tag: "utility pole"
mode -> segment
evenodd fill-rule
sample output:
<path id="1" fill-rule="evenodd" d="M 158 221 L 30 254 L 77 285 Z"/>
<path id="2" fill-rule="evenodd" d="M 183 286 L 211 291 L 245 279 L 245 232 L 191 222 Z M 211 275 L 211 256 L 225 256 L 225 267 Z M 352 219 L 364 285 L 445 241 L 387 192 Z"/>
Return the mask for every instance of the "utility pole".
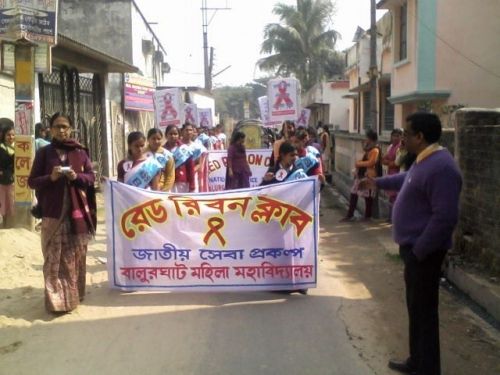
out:
<path id="1" fill-rule="evenodd" d="M 29 175 L 34 153 L 33 147 L 34 121 L 33 115 L 34 101 L 35 75 L 35 53 L 36 45 L 25 40 L 19 40 L 15 46 L 15 72 L 14 76 L 15 88 L 16 112 L 15 120 L 16 132 L 15 157 L 15 227 L 22 227 L 31 230 L 33 229 L 34 221 L 30 211 L 32 202 L 32 192 L 29 188 L 27 181 Z"/>
<path id="2" fill-rule="evenodd" d="M 209 59 L 208 42 L 208 27 L 218 10 L 231 10 L 227 6 L 223 8 L 219 7 L 211 8 L 208 7 L 208 0 L 202 0 L 202 20 L 203 38 L 204 60 L 204 73 L 205 89 L 210 92 L 212 88 L 212 81 L 213 59 L 213 48 L 211 48 L 210 55 Z M 214 11 L 214 12 L 209 20 L 208 16 L 208 11 Z"/>
<path id="3" fill-rule="evenodd" d="M 0 39 L 3 45 L 1 53 L 2 63 L 1 69 L 14 73 L 15 124 L 16 139 L 14 147 L 14 189 L 15 217 L 13 221 L 14 226 L 32 229 L 34 222 L 30 212 L 33 199 L 33 194 L 27 183 L 33 161 L 34 150 L 33 134 L 34 130 L 35 86 L 35 72 L 47 72 L 51 70 L 51 47 L 57 43 L 57 1 L 29 1 L 13 0 L 8 2 L 0 1 L 1 18 Z"/>
<path id="4" fill-rule="evenodd" d="M 378 132 L 378 128 L 377 124 L 378 120 L 377 101 L 377 79 L 378 75 L 377 58 L 377 40 L 376 17 L 376 0 L 371 0 L 371 17 L 370 40 L 370 66 L 369 70 L 370 84 L 370 121 L 371 127 L 374 131 Z"/>

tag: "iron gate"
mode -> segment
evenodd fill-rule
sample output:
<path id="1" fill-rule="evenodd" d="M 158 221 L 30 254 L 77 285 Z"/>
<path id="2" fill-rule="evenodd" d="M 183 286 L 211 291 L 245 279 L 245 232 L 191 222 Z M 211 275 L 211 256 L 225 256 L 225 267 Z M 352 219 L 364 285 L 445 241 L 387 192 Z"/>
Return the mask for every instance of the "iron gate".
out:
<path id="1" fill-rule="evenodd" d="M 63 67 L 59 70 L 55 70 L 50 74 L 38 74 L 39 84 L 42 122 L 48 124 L 50 117 L 56 112 L 63 112 L 69 115 L 74 123 L 74 137 L 88 148 L 98 182 L 103 173 L 103 146 L 104 124 L 101 105 L 102 101 L 102 91 L 98 74 L 80 75 L 76 69 L 70 69 Z"/>

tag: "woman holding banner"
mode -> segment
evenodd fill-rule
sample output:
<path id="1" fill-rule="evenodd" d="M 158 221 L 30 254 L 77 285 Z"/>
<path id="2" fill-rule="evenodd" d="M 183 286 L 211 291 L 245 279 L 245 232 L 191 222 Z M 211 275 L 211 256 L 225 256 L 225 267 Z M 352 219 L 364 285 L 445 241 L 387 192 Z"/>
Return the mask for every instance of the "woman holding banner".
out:
<path id="1" fill-rule="evenodd" d="M 227 161 L 226 182 L 225 189 L 228 190 L 251 187 L 249 179 L 252 174 L 248 162 L 247 163 L 246 150 L 244 144 L 246 134 L 240 131 L 235 131 L 232 136 L 230 144 L 227 153 Z"/>
<path id="2" fill-rule="evenodd" d="M 279 156 L 276 164 L 269 168 L 268 172 L 264 176 L 261 185 L 262 186 L 273 184 L 286 181 L 291 181 L 302 178 L 306 178 L 307 176 L 303 169 L 296 166 L 295 164 L 298 156 L 297 149 L 292 143 L 286 141 L 279 147 Z"/>
<path id="3" fill-rule="evenodd" d="M 160 129 L 156 128 L 153 128 L 148 131 L 147 136 L 148 145 L 146 151 L 146 156 L 155 158 L 161 165 L 163 169 L 160 174 L 158 190 L 161 191 L 167 192 L 171 191 L 175 181 L 175 162 L 172 153 L 161 146 L 163 141 L 163 135 Z"/>
<path id="4" fill-rule="evenodd" d="M 50 128 L 52 136 L 51 144 L 37 151 L 28 181 L 29 186 L 36 190 L 42 215 L 41 233 L 42 249 L 44 260 L 43 270 L 45 285 L 45 306 L 48 311 L 56 313 L 68 312 L 74 310 L 85 295 L 86 261 L 87 246 L 90 235 L 95 233 L 96 217 L 95 195 L 94 186 L 95 177 L 87 150 L 75 140 L 70 138 L 73 123 L 68 116 L 58 112 L 50 120 Z"/>
<path id="5" fill-rule="evenodd" d="M 307 175 L 301 167 L 297 165 L 298 150 L 290 141 L 284 141 L 279 148 L 279 155 L 276 164 L 270 167 L 268 171 L 264 176 L 261 186 L 273 184 L 282 182 L 295 180 L 308 177 Z M 298 289 L 296 290 L 283 290 L 277 292 L 284 293 L 293 293 L 295 292 L 306 295 L 309 289 Z"/>
<path id="6" fill-rule="evenodd" d="M 195 192 L 206 191 L 208 190 L 206 186 L 206 171 L 205 166 L 207 155 L 207 149 L 197 137 L 193 140 L 195 133 L 195 129 L 193 125 L 189 123 L 185 123 L 182 128 L 182 143 L 190 148 L 192 153 L 192 157 L 194 165 Z"/>
<path id="7" fill-rule="evenodd" d="M 286 141 L 290 141 L 295 134 L 296 129 L 293 121 L 287 120 L 283 122 L 281 134 L 281 138 L 275 141 L 273 145 L 273 150 L 271 160 L 271 166 L 275 165 L 278 159 L 279 155 L 279 149 L 282 143 Z"/>
<path id="8" fill-rule="evenodd" d="M 145 189 L 159 190 L 160 173 L 163 167 L 155 158 L 147 156 L 145 151 L 146 145 L 146 138 L 142 132 L 134 131 L 129 134 L 127 138 L 128 150 L 128 155 L 127 159 L 121 160 L 118 164 L 117 168 L 118 176 L 118 181 L 126 184 Z"/>
<path id="9" fill-rule="evenodd" d="M 322 167 L 321 156 L 319 152 L 316 148 L 311 146 L 307 146 L 309 139 L 308 133 L 305 129 L 301 129 L 295 134 L 294 141 L 294 145 L 296 146 L 299 158 L 296 162 L 296 166 L 304 170 L 305 173 L 309 176 L 318 176 L 319 181 L 324 185 L 325 179 Z"/>
<path id="10" fill-rule="evenodd" d="M 193 152 L 189 146 L 182 144 L 179 138 L 179 129 L 174 125 L 168 125 L 165 132 L 167 142 L 165 143 L 164 147 L 173 154 L 175 165 L 175 181 L 172 192 L 185 193 L 195 191 L 195 177 L 194 162 L 192 157 Z"/>

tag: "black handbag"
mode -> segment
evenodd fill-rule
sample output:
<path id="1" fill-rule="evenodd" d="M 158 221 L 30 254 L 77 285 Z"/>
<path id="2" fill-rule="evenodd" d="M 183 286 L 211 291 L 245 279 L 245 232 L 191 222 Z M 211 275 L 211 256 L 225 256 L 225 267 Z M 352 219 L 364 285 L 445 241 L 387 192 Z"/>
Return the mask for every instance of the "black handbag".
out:
<path id="1" fill-rule="evenodd" d="M 32 216 L 37 219 L 41 219 L 42 217 L 42 212 L 41 205 L 39 204 L 37 204 L 31 208 L 31 212 L 30 210 Z"/>

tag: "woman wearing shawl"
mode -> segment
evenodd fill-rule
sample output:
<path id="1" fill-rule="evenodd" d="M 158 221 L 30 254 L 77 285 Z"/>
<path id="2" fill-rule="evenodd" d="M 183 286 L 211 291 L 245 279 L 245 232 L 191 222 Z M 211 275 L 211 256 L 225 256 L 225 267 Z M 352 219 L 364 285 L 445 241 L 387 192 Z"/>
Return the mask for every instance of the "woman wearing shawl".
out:
<path id="1" fill-rule="evenodd" d="M 163 140 L 163 136 L 161 130 L 157 128 L 153 128 L 148 131 L 147 136 L 148 146 L 146 150 L 146 157 L 153 157 L 160 163 L 163 168 L 160 176 L 158 190 L 168 192 L 173 188 L 175 180 L 175 162 L 172 153 L 161 146 Z"/>
<path id="2" fill-rule="evenodd" d="M 280 144 L 278 158 L 275 165 L 270 167 L 268 171 L 264 176 L 261 186 L 263 186 L 288 181 L 296 180 L 309 177 L 301 167 L 297 166 L 298 156 L 297 148 L 290 141 L 286 141 Z M 308 293 L 308 289 L 295 289 L 293 290 L 278 290 L 279 292 L 288 293 L 292 293 L 297 292 L 304 295 Z"/>
<path id="3" fill-rule="evenodd" d="M 160 173 L 162 169 L 161 165 L 155 158 L 146 156 L 146 139 L 143 133 L 138 131 L 134 131 L 129 134 L 127 138 L 128 150 L 128 157 L 118 163 L 117 169 L 118 175 L 117 177 L 118 181 L 133 186 L 145 189 L 159 190 Z"/>
<path id="4" fill-rule="evenodd" d="M 15 199 L 14 184 L 14 148 L 15 134 L 13 121 L 5 118 L 0 119 L 0 126 L 2 127 L 0 135 L 0 215 L 2 219 L 2 225 L 4 228 L 8 228 L 12 226 L 12 219 L 15 213 L 14 204 Z"/>
<path id="5" fill-rule="evenodd" d="M 95 178 L 87 150 L 75 140 L 70 138 L 72 123 L 68 116 L 58 112 L 50 120 L 50 128 L 52 136 L 51 144 L 37 151 L 28 181 L 30 187 L 36 190 L 42 214 L 41 237 L 44 260 L 43 270 L 45 283 L 45 305 L 47 310 L 55 313 L 73 311 L 85 295 L 86 259 L 87 246 L 90 235 L 95 233 L 96 217 L 94 182 Z"/>
<path id="6" fill-rule="evenodd" d="M 35 126 L 35 151 L 37 151 L 41 148 L 46 146 L 50 144 L 50 140 L 49 142 L 47 135 L 48 137 L 49 128 L 41 123 L 36 123 Z"/>
<path id="7" fill-rule="evenodd" d="M 281 138 L 276 140 L 273 145 L 273 149 L 270 161 L 272 167 L 276 163 L 279 157 L 279 149 L 282 143 L 286 141 L 291 141 L 295 134 L 296 130 L 294 121 L 287 120 L 283 122 L 281 133 Z"/>
<path id="8" fill-rule="evenodd" d="M 322 158 L 325 175 L 331 175 L 331 165 L 332 147 L 331 138 L 329 130 L 328 125 L 321 125 L 321 127 L 317 130 L 321 130 L 320 135 L 320 141 L 322 152 Z"/>
<path id="9" fill-rule="evenodd" d="M 244 188 L 250 187 L 249 179 L 252 174 L 247 161 L 246 150 L 244 145 L 245 135 L 242 131 L 235 131 L 232 136 L 230 145 L 227 152 L 227 168 L 225 190 Z"/>
<path id="10" fill-rule="evenodd" d="M 187 146 L 182 144 L 179 138 L 179 129 L 174 125 L 168 125 L 165 131 L 166 141 L 164 147 L 173 154 L 175 163 L 175 183 L 172 192 L 185 193 L 195 191 L 195 179 L 194 162 L 192 156 L 192 150 Z"/>
<path id="11" fill-rule="evenodd" d="M 202 143 L 198 138 L 194 137 L 195 133 L 195 129 L 193 125 L 189 123 L 185 123 L 182 128 L 182 143 L 187 146 L 188 146 L 191 151 L 192 155 L 192 159 L 194 163 L 194 168 L 195 192 L 199 192 L 208 191 L 207 187 L 206 178 L 204 178 L 206 175 L 206 159 L 208 155 L 206 147 Z"/>
<path id="12" fill-rule="evenodd" d="M 394 129 L 391 133 L 391 143 L 388 148 L 386 154 L 382 158 L 382 164 L 387 166 L 387 174 L 391 175 L 399 173 L 400 167 L 396 164 L 396 160 L 398 152 L 401 146 L 402 130 L 400 129 Z M 388 220 L 391 221 L 392 213 L 392 208 L 397 196 L 397 191 L 385 191 L 385 194 L 389 197 L 390 209 L 389 216 Z"/>
<path id="13" fill-rule="evenodd" d="M 374 178 L 381 175 L 381 164 L 380 149 L 377 144 L 378 138 L 377 133 L 372 130 L 368 130 L 366 133 L 366 138 L 363 145 L 364 154 L 362 160 L 358 160 L 355 164 L 356 169 L 354 182 L 351 191 L 348 211 L 345 217 L 340 220 L 340 222 L 348 222 L 354 220 L 354 212 L 356 208 L 359 196 L 364 197 L 365 201 L 365 212 L 363 220 L 367 221 L 371 220 L 374 198 L 376 194 L 376 190 L 359 189 L 360 180 L 366 177 Z"/>
<path id="14" fill-rule="evenodd" d="M 324 184 L 325 180 L 323 172 L 321 157 L 320 152 L 316 148 L 312 146 L 308 146 L 309 139 L 309 135 L 305 129 L 300 129 L 302 130 L 298 130 L 293 139 L 293 144 L 296 146 L 299 159 L 295 162 L 296 166 L 303 169 L 305 173 L 309 176 L 317 176 L 321 184 Z"/>
<path id="15" fill-rule="evenodd" d="M 302 168 L 297 167 L 296 162 L 298 157 L 298 153 L 296 147 L 288 141 L 286 141 L 280 145 L 278 159 L 275 165 L 269 168 L 263 178 L 261 185 L 262 186 L 273 184 L 281 182 L 290 181 L 308 177 Z"/>

